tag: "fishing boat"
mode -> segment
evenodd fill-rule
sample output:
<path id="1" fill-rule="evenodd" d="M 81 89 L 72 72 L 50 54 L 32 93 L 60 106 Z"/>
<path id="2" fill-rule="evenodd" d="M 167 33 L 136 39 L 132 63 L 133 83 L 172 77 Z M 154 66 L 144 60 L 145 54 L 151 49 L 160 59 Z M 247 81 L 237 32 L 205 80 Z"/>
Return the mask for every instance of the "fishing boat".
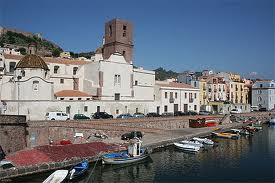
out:
<path id="1" fill-rule="evenodd" d="M 212 135 L 215 137 L 224 138 L 235 139 L 239 139 L 240 135 L 239 134 L 227 133 L 220 133 L 212 132 Z"/>
<path id="2" fill-rule="evenodd" d="M 183 140 L 185 141 L 180 141 L 180 143 L 185 144 L 196 146 L 201 147 L 203 147 L 203 144 L 202 143 L 198 141 L 194 141 L 190 140 L 191 141 L 187 140 Z"/>
<path id="3" fill-rule="evenodd" d="M 214 145 L 214 142 L 211 140 L 206 138 L 202 138 L 194 137 L 193 140 L 194 140 L 207 145 Z"/>
<path id="4" fill-rule="evenodd" d="M 67 176 L 69 171 L 67 170 L 57 170 L 51 174 L 45 181 L 42 182 L 44 183 L 60 183 L 64 182 Z"/>
<path id="5" fill-rule="evenodd" d="M 129 140 L 128 150 L 115 153 L 108 153 L 103 155 L 102 158 L 102 164 L 121 164 L 132 163 L 143 160 L 144 159 L 148 157 L 149 157 L 149 153 L 147 149 L 141 148 L 142 142 L 140 139 L 136 138 Z"/>
<path id="6" fill-rule="evenodd" d="M 81 163 L 77 164 L 71 168 L 70 173 L 69 171 L 70 176 L 69 180 L 70 178 L 70 180 L 80 177 L 84 174 L 86 173 L 89 168 L 89 162 L 86 160 L 82 161 Z"/>
<path id="7" fill-rule="evenodd" d="M 201 149 L 200 148 L 199 146 L 196 146 L 188 144 L 178 143 L 174 143 L 175 146 L 180 149 L 188 152 L 197 152 Z"/>

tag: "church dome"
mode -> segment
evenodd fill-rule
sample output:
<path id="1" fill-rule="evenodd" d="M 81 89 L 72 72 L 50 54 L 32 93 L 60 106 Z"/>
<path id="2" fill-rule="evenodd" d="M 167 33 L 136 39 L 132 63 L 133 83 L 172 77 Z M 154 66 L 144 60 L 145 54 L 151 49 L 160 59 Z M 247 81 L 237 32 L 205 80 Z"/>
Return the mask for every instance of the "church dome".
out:
<path id="1" fill-rule="evenodd" d="M 40 68 L 45 70 L 49 70 L 49 69 L 46 63 L 45 62 L 40 56 L 34 55 L 30 54 L 32 55 L 27 55 L 25 56 L 17 63 L 16 68 Z"/>

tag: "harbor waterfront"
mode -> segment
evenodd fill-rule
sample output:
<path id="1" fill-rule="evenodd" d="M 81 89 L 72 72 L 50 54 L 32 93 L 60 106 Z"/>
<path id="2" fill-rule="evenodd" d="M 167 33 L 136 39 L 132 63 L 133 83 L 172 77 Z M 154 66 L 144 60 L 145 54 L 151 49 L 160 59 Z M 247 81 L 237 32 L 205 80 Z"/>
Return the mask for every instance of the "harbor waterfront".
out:
<path id="1" fill-rule="evenodd" d="M 264 125 L 263 130 L 256 132 L 252 137 L 242 137 L 238 140 L 224 139 L 215 138 L 213 139 L 218 145 L 215 147 L 205 149 L 195 154 L 186 153 L 171 146 L 160 149 L 152 154 L 149 159 L 135 164 L 112 166 L 97 164 L 94 169 L 95 162 L 90 165 L 89 173 L 83 179 L 77 182 L 99 182 L 97 183 L 108 182 L 275 182 L 275 167 L 274 162 L 275 144 L 274 140 L 275 134 L 275 126 Z M 16 182 L 27 182 L 31 183 L 42 182 L 51 172 L 17 179 Z"/>

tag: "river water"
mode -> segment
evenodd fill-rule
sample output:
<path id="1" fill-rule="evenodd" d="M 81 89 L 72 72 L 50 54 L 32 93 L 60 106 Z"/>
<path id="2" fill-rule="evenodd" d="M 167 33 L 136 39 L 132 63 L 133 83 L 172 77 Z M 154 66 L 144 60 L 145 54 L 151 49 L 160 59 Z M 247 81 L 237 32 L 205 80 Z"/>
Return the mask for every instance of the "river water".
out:
<path id="1" fill-rule="evenodd" d="M 186 153 L 176 149 L 172 146 L 161 150 L 152 154 L 150 158 L 142 162 L 135 164 L 119 166 L 102 166 L 99 162 L 95 167 L 93 163 L 87 176 L 76 182 L 87 183 L 106 183 L 115 182 L 115 183 L 126 182 L 198 182 L 275 182 L 275 126 L 264 126 L 263 130 L 255 133 L 253 137 L 242 137 L 238 140 L 222 139 L 214 139 L 218 145 L 217 147 L 207 148 L 196 154 Z M 37 175 L 23 178 L 19 180 L 13 180 L 16 182 L 27 182 L 31 183 L 42 182 L 50 173 L 44 173 L 46 174 Z"/>

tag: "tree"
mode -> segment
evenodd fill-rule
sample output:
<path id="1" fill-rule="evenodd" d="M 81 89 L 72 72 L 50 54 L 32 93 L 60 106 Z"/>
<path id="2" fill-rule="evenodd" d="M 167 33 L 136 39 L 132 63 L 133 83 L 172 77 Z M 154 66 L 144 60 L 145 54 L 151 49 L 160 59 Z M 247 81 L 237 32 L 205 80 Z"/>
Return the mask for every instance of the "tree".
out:
<path id="1" fill-rule="evenodd" d="M 54 48 L 52 52 L 52 55 L 55 57 L 59 57 L 61 52 L 59 49 L 55 48 Z"/>
<path id="2" fill-rule="evenodd" d="M 26 55 L 26 49 L 24 48 L 20 48 L 19 47 L 18 52 L 19 50 L 22 55 Z"/>

